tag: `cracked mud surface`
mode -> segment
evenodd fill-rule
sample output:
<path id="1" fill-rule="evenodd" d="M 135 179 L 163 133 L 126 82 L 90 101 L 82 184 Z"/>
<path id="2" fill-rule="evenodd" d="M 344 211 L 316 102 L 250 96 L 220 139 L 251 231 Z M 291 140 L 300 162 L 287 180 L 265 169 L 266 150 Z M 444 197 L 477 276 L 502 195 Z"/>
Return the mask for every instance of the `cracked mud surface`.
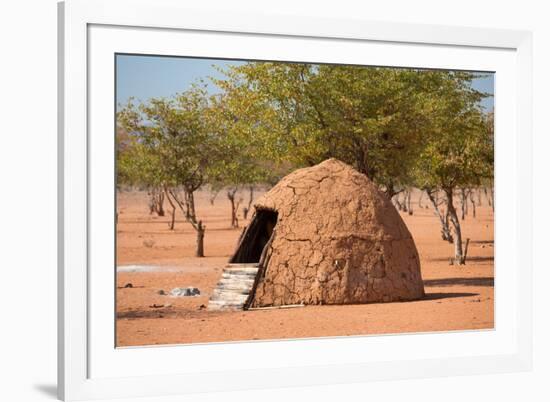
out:
<path id="1" fill-rule="evenodd" d="M 348 304 L 413 300 L 421 298 L 424 294 L 418 254 L 410 232 L 393 206 L 366 177 L 347 165 L 335 159 L 330 159 L 316 166 L 297 170 L 284 178 L 254 204 L 256 208 L 278 211 L 278 221 L 274 231 L 274 239 L 268 252 L 269 260 L 264 276 L 257 288 L 252 307 L 295 304 Z"/>

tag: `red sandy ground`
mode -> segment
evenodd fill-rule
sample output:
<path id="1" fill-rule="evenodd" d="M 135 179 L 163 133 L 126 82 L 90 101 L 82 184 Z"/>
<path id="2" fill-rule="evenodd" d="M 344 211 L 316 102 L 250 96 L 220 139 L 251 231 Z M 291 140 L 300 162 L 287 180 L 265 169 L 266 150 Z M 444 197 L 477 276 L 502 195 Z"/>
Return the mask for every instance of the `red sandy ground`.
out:
<path id="1" fill-rule="evenodd" d="M 413 205 L 414 215 L 401 214 L 414 238 L 420 255 L 422 274 L 427 295 L 424 300 L 411 302 L 337 306 L 309 306 L 291 309 L 227 312 L 211 312 L 200 306 L 206 306 L 223 268 L 233 251 L 241 229 L 230 229 L 230 202 L 220 193 L 213 206 L 209 204 L 207 192 L 197 195 L 198 214 L 206 223 L 205 258 L 194 258 L 195 232 L 178 211 L 175 231 L 170 231 L 168 225 L 169 217 L 157 217 L 148 213 L 146 194 L 141 192 L 122 192 L 118 197 L 119 213 L 117 255 L 118 265 L 153 265 L 161 267 L 153 272 L 119 272 L 117 276 L 117 346 L 131 346 L 313 337 L 478 329 L 494 328 L 494 270 L 493 213 L 484 198 L 475 218 L 470 213 L 462 223 L 464 238 L 471 238 L 466 266 L 449 266 L 449 260 L 454 246 L 441 240 L 438 221 L 431 209 L 419 208 L 416 199 Z M 200 297 L 174 297 L 158 295 L 159 289 L 169 293 L 174 287 L 196 286 L 201 292 Z M 132 287 L 123 287 L 131 282 Z"/>

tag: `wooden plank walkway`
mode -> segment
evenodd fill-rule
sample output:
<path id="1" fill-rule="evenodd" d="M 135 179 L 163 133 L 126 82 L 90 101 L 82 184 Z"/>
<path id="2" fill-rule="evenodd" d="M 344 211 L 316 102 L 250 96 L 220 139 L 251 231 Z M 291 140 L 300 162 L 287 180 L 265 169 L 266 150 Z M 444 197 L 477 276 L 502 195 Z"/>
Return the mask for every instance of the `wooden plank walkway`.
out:
<path id="1" fill-rule="evenodd" d="M 209 300 L 208 310 L 242 310 L 246 302 L 253 287 L 255 279 L 260 266 L 256 263 L 254 264 L 229 264 L 224 268 L 221 279 L 217 285 Z"/>

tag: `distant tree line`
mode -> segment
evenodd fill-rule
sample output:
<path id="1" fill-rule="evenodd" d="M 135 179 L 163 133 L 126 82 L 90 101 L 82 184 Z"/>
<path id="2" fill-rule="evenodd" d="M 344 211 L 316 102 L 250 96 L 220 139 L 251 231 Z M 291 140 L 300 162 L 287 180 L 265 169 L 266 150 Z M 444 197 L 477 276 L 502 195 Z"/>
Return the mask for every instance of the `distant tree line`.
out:
<path id="1" fill-rule="evenodd" d="M 224 70 L 224 79 L 211 79 L 221 92 L 210 95 L 203 82 L 171 98 L 151 99 L 145 103 L 136 104 L 131 100 L 120 108 L 117 116 L 118 183 L 143 186 L 149 189 L 152 211 L 164 214 L 163 205 L 165 198 L 171 208 L 173 229 L 176 210 L 180 210 L 197 233 L 197 256 L 204 256 L 205 227 L 195 209 L 194 196 L 198 189 L 208 186 L 215 193 L 225 191 L 231 207 L 231 226 L 238 227 L 238 209 L 242 201 L 237 195 L 238 190 L 249 189 L 249 211 L 255 186 L 275 183 L 282 176 L 298 167 L 311 166 L 333 157 L 348 163 L 375 182 L 388 197 L 412 213 L 410 202 L 411 188 L 418 188 L 425 193 L 440 221 L 443 239 L 454 243 L 453 263 L 464 264 L 466 259 L 456 198 L 461 199 L 462 215 L 468 198 L 473 199 L 474 189 L 490 191 L 492 206 L 494 129 L 492 112 L 486 113 L 479 103 L 488 95 L 474 89 L 471 82 L 480 75 L 470 72 L 288 63 L 251 62 Z"/>

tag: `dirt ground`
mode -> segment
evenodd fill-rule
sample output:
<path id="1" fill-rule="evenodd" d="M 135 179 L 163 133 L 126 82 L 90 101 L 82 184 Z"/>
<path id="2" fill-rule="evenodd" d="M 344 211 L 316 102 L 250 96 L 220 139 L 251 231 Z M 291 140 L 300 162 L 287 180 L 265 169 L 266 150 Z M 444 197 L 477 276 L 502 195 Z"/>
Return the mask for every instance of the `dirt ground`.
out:
<path id="1" fill-rule="evenodd" d="M 170 209 L 168 204 L 165 218 L 149 214 L 147 196 L 145 192 L 122 192 L 118 194 L 117 261 L 118 266 L 116 303 L 117 321 L 117 346 L 131 346 L 313 337 L 479 329 L 494 328 L 494 247 L 493 214 L 484 196 L 474 219 L 470 210 L 463 222 L 463 238 L 470 238 L 467 264 L 463 266 L 450 266 L 449 261 L 454 246 L 441 240 L 438 221 L 424 196 L 421 209 L 418 204 L 418 192 L 413 197 L 413 215 L 400 213 L 412 234 L 419 252 L 426 295 L 425 299 L 411 302 L 334 306 L 309 306 L 291 309 L 227 312 L 207 311 L 205 307 L 227 261 L 234 250 L 241 229 L 230 229 L 230 203 L 221 192 L 211 206 L 207 192 L 197 194 L 197 213 L 206 225 L 205 258 L 193 257 L 195 249 L 195 232 L 178 211 L 175 230 L 169 231 Z M 175 287 L 198 287 L 202 295 L 194 297 L 172 297 L 158 293 L 162 290 L 168 293 Z M 242 207 L 239 212 L 241 228 L 248 222 L 242 220 Z M 244 205 L 249 194 L 242 194 Z M 142 266 L 154 266 L 150 270 Z"/>

